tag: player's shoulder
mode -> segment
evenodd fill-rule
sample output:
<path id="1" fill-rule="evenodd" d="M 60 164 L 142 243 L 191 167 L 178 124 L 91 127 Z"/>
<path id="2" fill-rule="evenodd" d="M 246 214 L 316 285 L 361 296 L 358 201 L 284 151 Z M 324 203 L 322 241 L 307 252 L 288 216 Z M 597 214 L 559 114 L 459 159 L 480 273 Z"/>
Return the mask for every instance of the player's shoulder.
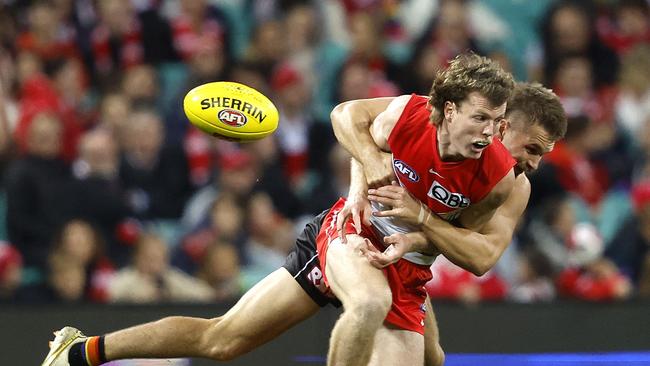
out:
<path id="1" fill-rule="evenodd" d="M 524 172 L 516 176 L 513 192 L 517 192 L 517 195 L 525 196 L 527 201 L 530 195 L 531 191 L 531 185 L 530 181 Z"/>
<path id="2" fill-rule="evenodd" d="M 390 111 L 399 112 L 403 111 L 411 100 L 413 96 L 414 95 L 401 95 L 394 98 L 389 105 L 386 111 Z"/>
<path id="3" fill-rule="evenodd" d="M 409 108 L 409 105 L 414 106 L 417 104 L 426 104 L 428 101 L 428 97 L 418 95 L 414 94 L 408 95 L 401 95 L 394 98 L 391 102 L 386 109 L 385 113 L 391 117 L 396 120 L 400 118 L 403 113 Z"/>

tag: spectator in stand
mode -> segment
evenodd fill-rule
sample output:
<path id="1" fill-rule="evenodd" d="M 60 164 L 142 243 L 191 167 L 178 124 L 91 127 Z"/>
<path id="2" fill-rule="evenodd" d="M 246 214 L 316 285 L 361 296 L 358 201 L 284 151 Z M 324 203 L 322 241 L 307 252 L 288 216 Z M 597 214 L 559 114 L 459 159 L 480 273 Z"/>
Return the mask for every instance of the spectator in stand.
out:
<path id="1" fill-rule="evenodd" d="M 81 61 L 75 58 L 69 59 L 61 59 L 51 63 L 48 71 L 51 75 L 52 85 L 58 97 L 59 101 L 58 109 L 61 116 L 74 122 L 80 130 L 86 130 L 92 121 L 90 94 L 88 90 L 88 81 Z"/>
<path id="2" fill-rule="evenodd" d="M 119 175 L 121 184 L 127 195 L 128 205 L 138 218 L 147 220 L 166 219 L 175 219 L 180 218 L 184 204 L 191 191 L 186 157 L 181 147 L 175 146 L 162 146 L 165 133 L 160 116 L 153 110 L 144 108 L 135 111 L 130 115 L 128 123 L 124 124 L 120 133 L 122 150 Z"/>
<path id="3" fill-rule="evenodd" d="M 299 198 L 298 194 L 303 192 L 295 192 L 292 188 L 286 181 L 285 171 L 278 146 L 278 142 L 276 138 L 265 138 L 246 145 L 245 151 L 249 152 L 258 165 L 259 172 L 259 177 L 253 189 L 256 191 L 262 191 L 267 193 L 271 198 L 276 209 L 283 215 L 289 218 L 294 219 L 300 216 L 303 212 L 303 203 Z M 310 147 L 317 151 L 323 148 L 326 143 L 319 141 L 320 146 L 317 147 L 310 144 Z M 312 165 L 312 152 L 309 153 L 310 165 Z M 326 139 L 327 136 L 319 136 L 322 140 Z M 333 134 L 330 128 L 329 135 Z"/>
<path id="4" fill-rule="evenodd" d="M 433 279 L 425 285 L 426 291 L 431 299 L 443 299 L 457 301 L 467 305 L 473 305 L 485 301 L 493 301 L 502 300 L 506 298 L 508 287 L 507 283 L 492 270 L 479 277 L 457 266 L 444 257 L 440 256 L 431 267 L 433 274 Z"/>
<path id="5" fill-rule="evenodd" d="M 573 117 L 581 115 L 587 115 L 592 120 L 596 122 L 603 122 L 611 123 L 613 118 L 613 111 L 612 94 L 604 89 L 596 89 L 593 83 L 593 61 L 586 57 L 578 54 L 567 54 L 557 61 L 557 66 L 552 83 L 569 117 Z"/>
<path id="6" fill-rule="evenodd" d="M 600 18 L 598 30 L 601 38 L 604 43 L 613 49 L 620 55 L 624 55 L 638 45 L 646 44 L 650 44 L 650 6 L 646 0 L 621 0 L 613 3 L 614 9 Z"/>
<path id="7" fill-rule="evenodd" d="M 214 300 L 214 291 L 208 284 L 203 281 L 188 275 L 169 264 L 168 247 L 161 237 L 148 231 L 139 238 L 133 257 L 132 265 L 122 269 L 115 274 L 109 286 L 109 298 L 110 302 L 133 303 L 182 302 L 208 302 Z"/>
<path id="8" fill-rule="evenodd" d="M 531 221 L 527 228 L 526 234 L 530 241 L 529 245 L 533 245 L 535 249 L 542 253 L 550 261 L 554 274 L 568 267 L 569 263 L 568 247 L 565 242 L 578 221 L 573 203 L 569 195 L 560 190 L 553 196 L 547 197 L 542 205 L 538 207 L 531 215 Z"/>
<path id="9" fill-rule="evenodd" d="M 111 133 L 113 137 L 118 144 L 120 143 L 120 131 L 122 131 L 124 124 L 126 124 L 132 111 L 132 105 L 130 99 L 124 94 L 119 92 L 115 92 L 104 95 L 99 104 L 99 112 L 97 126 Z"/>
<path id="10" fill-rule="evenodd" d="M 590 128 L 592 122 L 585 116 L 569 118 L 567 132 L 564 139 L 556 144 L 554 150 L 546 156 L 544 163 L 535 175 L 531 176 L 531 208 L 542 202 L 542 197 L 547 197 L 559 192 L 570 192 L 576 195 L 590 206 L 596 207 L 601 201 L 609 187 L 609 176 L 604 167 L 594 164 L 590 159 L 589 155 L 596 148 L 602 147 L 597 140 L 593 139 Z"/>
<path id="11" fill-rule="evenodd" d="M 86 301 L 85 292 L 87 281 L 85 268 L 80 264 L 73 261 L 69 261 L 65 256 L 54 253 L 48 259 L 48 276 L 45 285 L 36 287 L 32 292 L 30 300 L 39 302 L 60 303 L 81 303 Z"/>
<path id="12" fill-rule="evenodd" d="M 345 90 L 346 86 L 341 85 L 345 79 L 344 75 L 350 67 L 360 67 L 365 73 L 367 87 L 358 92 L 364 94 L 364 98 L 384 96 L 395 96 L 399 94 L 398 88 L 391 80 L 397 79 L 400 74 L 400 69 L 384 53 L 383 48 L 384 40 L 381 31 L 383 24 L 379 13 L 356 12 L 351 14 L 348 20 L 348 25 L 351 41 L 347 57 L 340 68 L 338 78 L 339 88 Z M 350 99 L 339 99 L 338 101 L 345 101 Z"/>
<path id="13" fill-rule="evenodd" d="M 33 54 L 24 52 L 19 54 L 17 61 L 17 65 L 19 88 L 19 116 L 14 133 L 17 145 L 20 151 L 25 151 L 26 135 L 32 121 L 37 114 L 46 113 L 56 115 L 63 127 L 63 135 L 61 156 L 68 161 L 73 160 L 76 155 L 76 144 L 81 131 L 81 125 L 77 117 L 75 110 L 64 103 L 53 82 L 43 71 L 42 62 Z"/>
<path id="14" fill-rule="evenodd" d="M 181 245 L 175 253 L 172 259 L 172 263 L 183 270 L 188 273 L 195 273 L 200 265 L 207 259 L 205 258 L 210 247 L 213 243 L 222 241 L 235 245 L 238 251 L 238 258 L 244 256 L 244 243 L 246 238 L 246 234 L 244 228 L 244 209 L 233 195 L 226 193 L 218 196 L 214 202 L 207 218 L 206 223 L 202 223 L 181 241 Z"/>
<path id="15" fill-rule="evenodd" d="M 619 84 L 620 89 L 615 108 L 617 123 L 629 134 L 629 138 L 638 143 L 638 135 L 642 133 L 643 126 L 648 124 L 650 120 L 650 67 L 650 44 L 636 46 L 623 56 Z"/>
<path id="16" fill-rule="evenodd" d="M 618 57 L 611 49 L 599 42 L 594 23 L 594 10 L 587 2 L 575 1 L 563 1 L 555 4 L 549 11 L 543 23 L 542 30 L 544 62 L 543 79 L 547 83 L 551 82 L 559 66 L 558 62 L 568 55 L 580 55 L 593 63 L 592 84 L 597 88 L 615 83 L 619 65 Z"/>
<path id="17" fill-rule="evenodd" d="M 10 89 L 7 83 L 11 81 L 10 76 L 6 72 L 11 70 L 13 64 L 6 54 L 4 49 L 0 48 L 0 240 L 5 240 L 8 238 L 6 213 L 7 207 L 6 186 L 5 185 L 6 181 L 5 176 L 8 165 L 13 156 L 13 143 L 10 118 L 10 111 L 13 105 L 11 100 Z"/>
<path id="18" fill-rule="evenodd" d="M 405 91 L 408 90 L 420 95 L 428 95 L 437 71 L 444 65 L 443 56 L 432 43 L 428 42 L 421 47 L 416 48 L 410 60 L 403 68 L 404 69 L 403 76 L 398 79 L 401 89 Z"/>
<path id="19" fill-rule="evenodd" d="M 638 183 L 633 186 L 631 193 L 632 200 L 634 204 L 634 214 L 623 224 L 621 228 L 607 247 L 605 252 L 605 256 L 613 261 L 624 274 L 629 277 L 634 285 L 638 287 L 640 293 L 643 288 L 646 297 L 650 294 L 647 288 L 650 276 L 650 181 L 646 180 Z"/>
<path id="20" fill-rule="evenodd" d="M 105 253 L 105 242 L 100 232 L 88 222 L 82 219 L 74 219 L 65 223 L 54 237 L 53 245 L 50 257 L 60 258 L 72 266 L 78 266 L 83 269 L 85 273 L 84 292 L 84 298 L 93 302 L 106 302 L 108 299 L 108 284 L 115 270 L 113 264 Z"/>
<path id="21" fill-rule="evenodd" d="M 633 181 L 643 181 L 650 178 L 650 118 L 641 127 L 638 134 L 635 135 L 636 140 L 638 147 L 633 165 L 633 173 L 632 175 Z"/>
<path id="22" fill-rule="evenodd" d="M 157 10 L 153 9 L 137 14 L 131 2 L 127 0 L 98 0 L 97 6 L 98 21 L 91 33 L 91 54 L 93 74 L 101 85 L 111 84 L 112 79 L 121 71 L 145 62 L 156 64 L 162 61 L 175 59 L 169 25 L 158 15 Z"/>
<path id="23" fill-rule="evenodd" d="M 286 54 L 286 40 L 283 29 L 283 23 L 278 20 L 267 20 L 255 25 L 249 46 L 244 55 L 243 61 L 253 64 L 261 71 L 263 75 L 271 75 L 274 68 L 282 61 Z"/>
<path id="24" fill-rule="evenodd" d="M 275 134 L 282 156 L 282 165 L 284 169 L 284 173 L 295 192 L 299 190 L 304 186 L 308 171 L 310 154 L 314 157 L 327 155 L 327 151 L 331 145 L 323 144 L 319 145 L 317 139 L 322 139 L 331 130 L 330 126 L 315 120 L 309 108 L 311 99 L 310 91 L 304 77 L 297 68 L 288 62 L 279 66 L 274 72 L 272 76 L 271 84 L 276 96 L 275 100 L 281 117 L 281 121 Z"/>
<path id="25" fill-rule="evenodd" d="M 119 151 L 115 140 L 110 132 L 101 128 L 84 133 L 80 141 L 79 156 L 73 165 L 73 173 L 75 178 L 76 204 L 76 214 L 95 224 L 107 243 L 106 253 L 116 264 L 125 265 L 129 257 L 129 244 L 134 244 L 125 242 L 118 234 L 132 214 L 124 199 L 125 193 L 118 176 L 119 168 Z"/>
<path id="26" fill-rule="evenodd" d="M 45 270 L 49 243 L 55 230 L 70 212 L 69 202 L 73 202 L 74 192 L 70 192 L 71 175 L 68 166 L 60 157 L 62 142 L 62 125 L 55 115 L 42 113 L 35 116 L 27 131 L 26 154 L 13 161 L 7 172 L 6 181 L 8 212 L 7 212 L 9 239 L 22 253 L 26 267 L 34 267 Z"/>
<path id="27" fill-rule="evenodd" d="M 206 186 L 195 193 L 188 201 L 185 208 L 182 220 L 182 225 L 185 230 L 190 231 L 197 227 L 208 218 L 213 204 L 220 195 L 232 195 L 238 203 L 244 207 L 256 183 L 256 179 L 260 176 L 258 163 L 251 154 L 244 150 L 234 150 L 230 152 L 224 152 L 218 159 L 218 178 L 211 184 Z"/>
<path id="28" fill-rule="evenodd" d="M 471 28 L 469 24 L 469 10 L 467 2 L 460 0 L 444 0 L 440 2 L 438 15 L 433 19 L 429 29 L 418 42 L 415 49 L 424 48 L 429 46 L 436 50 L 436 57 L 434 60 L 440 62 L 436 67 L 445 67 L 448 61 L 460 53 L 470 50 L 475 52 L 479 51 L 476 41 L 471 33 Z"/>
<path id="29" fill-rule="evenodd" d="M 238 299 L 243 293 L 243 280 L 241 274 L 240 261 L 237 248 L 233 245 L 227 242 L 218 241 L 210 245 L 204 258 L 197 277 L 210 285 L 215 290 L 215 300 L 220 301 L 230 301 Z"/>
<path id="30" fill-rule="evenodd" d="M 41 60 L 47 63 L 56 61 L 62 58 L 64 59 L 81 58 L 81 53 L 76 44 L 76 33 L 73 27 L 65 23 L 61 9 L 54 2 L 46 1 L 34 1 L 28 9 L 27 13 L 28 27 L 25 31 L 21 33 L 16 41 L 16 45 L 19 50 L 31 52 L 38 56 Z"/>
<path id="31" fill-rule="evenodd" d="M 248 240 L 245 245 L 245 251 L 248 261 L 244 270 L 245 288 L 249 289 L 260 280 L 284 264 L 285 258 L 295 241 L 296 235 L 292 223 L 276 211 L 270 198 L 266 193 L 257 192 L 250 198 L 247 208 L 247 226 L 249 234 Z"/>
<path id="32" fill-rule="evenodd" d="M 229 41 L 230 37 L 230 31 L 226 16 L 218 8 L 204 0 L 181 0 L 179 12 L 171 20 L 171 24 L 174 46 L 177 52 L 183 61 L 190 63 L 201 50 L 205 44 L 218 45 L 221 52 L 228 54 L 230 47 Z"/>
<path id="33" fill-rule="evenodd" d="M 528 303 L 537 302 L 549 302 L 555 299 L 556 293 L 553 278 L 553 268 L 549 260 L 543 253 L 531 246 L 527 246 L 523 250 L 519 257 L 518 270 L 518 277 L 516 281 L 509 292 L 508 297 L 516 302 Z"/>
<path id="34" fill-rule="evenodd" d="M 152 65 L 148 64 L 140 64 L 127 69 L 124 73 L 121 82 L 121 93 L 128 98 L 132 106 L 146 107 L 154 109 L 159 107 L 159 88 L 156 71 Z"/>
<path id="35" fill-rule="evenodd" d="M 328 168 L 319 178 L 318 182 L 313 187 L 306 197 L 306 209 L 308 213 L 314 216 L 331 207 L 331 202 L 334 202 L 341 197 L 345 197 L 348 194 L 350 182 L 350 166 L 351 156 L 340 144 L 336 144 L 331 149 L 328 155 Z"/>
<path id="36" fill-rule="evenodd" d="M 579 224 L 574 227 L 567 241 L 569 266 L 558 275 L 556 280 L 559 294 L 565 297 L 593 301 L 600 301 L 623 300 L 630 296 L 632 287 L 628 278 L 623 275 L 612 261 L 601 256 L 604 246 L 601 238 L 593 226 L 589 224 Z"/>
<path id="37" fill-rule="evenodd" d="M 0 302 L 23 300 L 20 294 L 21 279 L 22 275 L 22 257 L 19 251 L 10 244 L 6 242 L 0 241 Z"/>

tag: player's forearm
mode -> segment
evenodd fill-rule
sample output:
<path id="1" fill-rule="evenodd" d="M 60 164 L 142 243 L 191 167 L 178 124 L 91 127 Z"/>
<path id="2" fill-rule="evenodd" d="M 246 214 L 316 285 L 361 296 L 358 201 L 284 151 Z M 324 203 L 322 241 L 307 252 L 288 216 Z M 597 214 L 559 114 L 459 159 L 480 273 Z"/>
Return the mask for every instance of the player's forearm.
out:
<path id="1" fill-rule="evenodd" d="M 381 151 L 374 141 L 370 133 L 370 126 L 375 116 L 371 116 L 369 112 L 361 106 L 352 102 L 347 102 L 338 105 L 332 111 L 330 115 L 334 132 L 339 142 L 359 162 L 363 165 L 369 159 L 378 159 L 381 155 Z"/>
<path id="2" fill-rule="evenodd" d="M 421 226 L 421 228 L 428 242 L 433 244 L 427 244 L 430 246 L 435 245 L 435 248 L 448 259 L 457 265 L 477 275 L 482 275 L 494 265 L 500 254 L 495 243 L 491 243 L 487 236 L 476 232 L 454 226 L 439 217 L 433 215 L 428 217 Z"/>
<path id="3" fill-rule="evenodd" d="M 351 177 L 348 197 L 359 196 L 365 197 L 367 194 L 368 187 L 366 179 L 364 173 L 363 168 L 360 162 L 353 157 L 351 160 Z"/>

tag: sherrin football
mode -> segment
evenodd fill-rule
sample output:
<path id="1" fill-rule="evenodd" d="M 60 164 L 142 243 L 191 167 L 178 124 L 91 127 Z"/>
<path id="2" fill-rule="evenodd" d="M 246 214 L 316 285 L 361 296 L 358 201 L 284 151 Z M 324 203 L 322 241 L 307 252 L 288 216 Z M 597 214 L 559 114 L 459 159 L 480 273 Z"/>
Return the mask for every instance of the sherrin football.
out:
<path id="1" fill-rule="evenodd" d="M 201 130 L 213 136 L 229 140 L 242 142 L 260 139 L 274 132 L 278 126 L 279 114 L 273 103 L 264 95 L 251 87 L 235 82 L 220 81 L 204 84 L 196 87 L 188 92 L 183 101 L 184 112 L 191 123 Z"/>

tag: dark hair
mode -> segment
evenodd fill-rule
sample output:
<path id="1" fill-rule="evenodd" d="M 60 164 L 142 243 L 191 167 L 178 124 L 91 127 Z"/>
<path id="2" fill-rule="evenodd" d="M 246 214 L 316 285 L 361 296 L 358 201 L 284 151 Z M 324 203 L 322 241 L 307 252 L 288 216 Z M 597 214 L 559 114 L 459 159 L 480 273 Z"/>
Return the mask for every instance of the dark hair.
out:
<path id="1" fill-rule="evenodd" d="M 450 62 L 447 68 L 438 72 L 434 80 L 429 94 L 430 98 L 429 102 L 435 109 L 431 120 L 437 125 L 443 120 L 443 110 L 445 102 L 450 101 L 457 104 L 466 99 L 470 93 L 477 92 L 486 97 L 493 106 L 498 106 L 506 102 L 510 95 L 514 86 L 514 81 L 512 75 L 505 71 L 494 61 L 471 52 L 458 55 Z"/>
<path id="2" fill-rule="evenodd" d="M 511 96 L 507 104 L 506 116 L 519 112 L 525 115 L 527 122 L 531 125 L 538 124 L 543 127 L 553 141 L 558 140 L 565 136 L 567 128 L 567 118 L 561 102 L 554 92 L 538 83 L 517 83 Z"/>

